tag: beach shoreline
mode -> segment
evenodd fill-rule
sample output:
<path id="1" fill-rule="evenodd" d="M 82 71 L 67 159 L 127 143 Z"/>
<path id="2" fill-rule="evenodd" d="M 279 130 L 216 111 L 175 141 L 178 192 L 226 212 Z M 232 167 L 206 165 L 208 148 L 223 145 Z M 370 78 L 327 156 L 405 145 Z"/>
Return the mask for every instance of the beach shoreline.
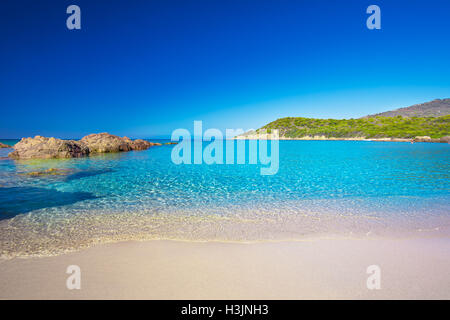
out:
<path id="1" fill-rule="evenodd" d="M 448 272 L 450 268 L 450 237 L 395 240 L 391 239 L 339 239 L 253 243 L 198 242 L 163 240 L 141 241 L 129 241 L 99 245 L 79 251 L 51 257 L 33 258 L 16 258 L 9 260 L 0 260 L 1 286 L 0 299 L 450 299 L 450 276 Z M 66 289 L 66 281 L 69 276 L 66 272 L 68 265 L 78 265 L 81 271 L 81 290 L 70 290 Z M 367 277 L 367 266 L 378 265 L 381 271 L 381 290 L 369 290 L 366 285 Z"/>
<path id="2" fill-rule="evenodd" d="M 317 136 L 311 137 L 309 136 L 296 138 L 282 137 L 276 137 L 272 138 L 269 134 L 269 137 L 259 136 L 249 136 L 251 137 L 238 136 L 233 139 L 238 140 L 271 140 L 271 139 L 283 141 L 354 141 L 377 142 L 401 142 L 416 143 L 420 142 L 429 143 L 450 143 L 447 141 L 441 141 L 438 139 L 430 139 L 414 140 L 417 138 L 369 138 L 361 137 L 343 138 L 331 137 Z"/>

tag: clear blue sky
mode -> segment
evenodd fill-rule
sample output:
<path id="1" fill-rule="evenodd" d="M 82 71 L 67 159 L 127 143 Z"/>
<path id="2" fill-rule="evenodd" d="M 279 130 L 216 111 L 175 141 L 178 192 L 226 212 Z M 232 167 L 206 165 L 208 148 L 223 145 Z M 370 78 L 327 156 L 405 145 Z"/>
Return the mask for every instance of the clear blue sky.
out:
<path id="1" fill-rule="evenodd" d="M 356 117 L 440 98 L 450 98 L 450 1 L 446 0 L 349 0 L 270 1 L 260 0 L 160 0 L 146 1 L 98 0 L 42 1 L 4 0 L 0 3 L 0 138 L 17 138 L 39 134 L 67 138 L 78 138 L 89 133 L 103 131 L 133 137 L 157 137 L 170 135 L 173 129 L 181 127 L 191 129 L 193 120 L 204 120 L 204 127 L 224 128 L 257 128 L 280 117 L 295 116 L 330 118 Z M 382 30 L 366 29 L 366 8 L 373 3 L 381 6 Z M 66 28 L 66 9 L 72 3 L 81 7 L 82 29 L 73 31 Z"/>

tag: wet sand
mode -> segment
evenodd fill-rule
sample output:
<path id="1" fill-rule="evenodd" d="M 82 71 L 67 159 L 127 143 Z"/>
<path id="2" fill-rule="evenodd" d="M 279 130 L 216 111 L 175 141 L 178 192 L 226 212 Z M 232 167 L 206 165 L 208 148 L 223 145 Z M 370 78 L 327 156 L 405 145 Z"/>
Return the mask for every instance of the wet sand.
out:
<path id="1" fill-rule="evenodd" d="M 18 258 L 0 261 L 0 299 L 7 299 L 450 299 L 450 237 L 429 239 L 391 240 L 334 239 L 294 242 L 271 242 L 247 244 L 241 243 L 158 241 L 132 241 L 100 245 L 77 252 L 52 257 L 34 258 Z M 70 290 L 66 289 L 66 270 L 69 265 L 78 265 L 81 269 L 81 290 Z M 366 272 L 369 265 L 378 265 L 381 270 L 381 290 L 368 290 L 366 283 L 369 276 Z"/>

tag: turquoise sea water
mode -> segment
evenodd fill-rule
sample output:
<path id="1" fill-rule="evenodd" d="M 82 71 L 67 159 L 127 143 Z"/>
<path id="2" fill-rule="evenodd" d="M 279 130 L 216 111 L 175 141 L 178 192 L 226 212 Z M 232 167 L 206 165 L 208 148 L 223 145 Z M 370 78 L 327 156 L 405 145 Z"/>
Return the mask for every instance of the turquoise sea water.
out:
<path id="1" fill-rule="evenodd" d="M 260 176 L 261 165 L 174 165 L 171 160 L 172 145 L 166 145 L 143 151 L 101 155 L 78 159 L 40 160 L 17 161 L 3 158 L 0 162 L 0 233 L 1 255 L 5 257 L 28 255 L 49 255 L 77 249 L 97 243 L 124 240 L 168 239 L 214 241 L 304 240 L 320 237 L 401 237 L 450 236 L 450 144 L 349 141 L 279 141 L 279 172 L 272 176 Z M 23 173 L 46 170 L 50 168 L 64 169 L 61 175 L 32 177 Z M 11 149 L 0 149 L 0 157 L 5 157 Z"/>
<path id="2" fill-rule="evenodd" d="M 19 139 L 0 139 L 0 143 L 1 143 L 12 146 L 16 143 L 20 141 Z"/>

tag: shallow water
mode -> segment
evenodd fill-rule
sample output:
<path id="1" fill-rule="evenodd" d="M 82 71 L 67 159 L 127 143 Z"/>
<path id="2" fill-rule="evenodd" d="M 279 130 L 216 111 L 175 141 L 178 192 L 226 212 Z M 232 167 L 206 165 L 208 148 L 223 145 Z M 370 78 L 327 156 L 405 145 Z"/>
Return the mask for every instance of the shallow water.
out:
<path id="1" fill-rule="evenodd" d="M 77 159 L 15 161 L 0 159 L 0 243 L 2 257 L 58 254 L 99 243 L 122 240 L 169 239 L 211 241 L 301 240 L 319 237 L 400 237 L 449 236 L 450 214 L 450 148 L 448 144 L 347 141 L 280 141 L 279 171 L 275 176 L 260 175 L 261 165 L 174 165 L 171 160 L 172 145 L 151 148 L 145 151 L 110 154 Z M 64 169 L 61 175 L 54 175 L 33 177 L 23 174 L 32 171 L 42 171 L 50 168 Z"/>

